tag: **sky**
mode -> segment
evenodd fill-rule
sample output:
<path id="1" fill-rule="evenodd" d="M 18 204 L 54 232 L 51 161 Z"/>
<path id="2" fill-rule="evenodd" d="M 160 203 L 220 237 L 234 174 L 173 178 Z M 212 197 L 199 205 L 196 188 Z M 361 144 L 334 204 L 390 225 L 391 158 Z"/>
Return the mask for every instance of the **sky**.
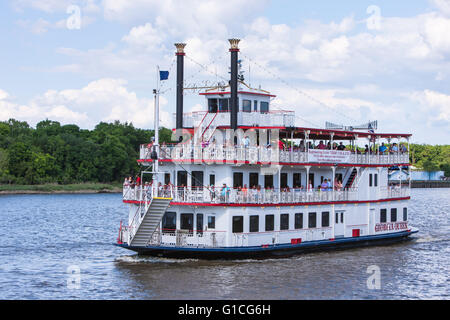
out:
<path id="1" fill-rule="evenodd" d="M 450 0 L 381 1 L 351 0 L 336 1 L 262 0 L 132 0 L 11 0 L 0 2 L 0 35 L 2 42 L 0 53 L 0 122 L 12 118 L 28 122 L 32 127 L 45 118 L 90 129 L 101 121 L 128 121 L 140 128 L 152 128 L 154 103 L 152 91 L 156 86 L 156 67 L 169 71 L 169 79 L 162 83 L 160 103 L 162 126 L 174 126 L 176 69 L 174 42 L 186 42 L 185 78 L 188 85 L 200 85 L 206 81 L 213 83 L 229 78 L 229 38 L 240 38 L 240 53 L 246 82 L 269 91 L 277 96 L 272 102 L 273 109 L 295 111 L 297 126 L 324 127 L 326 121 L 347 125 L 357 125 L 378 119 L 378 132 L 399 133 L 412 133 L 412 143 L 450 144 Z M 205 98 L 192 91 L 186 91 L 184 112 L 204 110 Z"/>

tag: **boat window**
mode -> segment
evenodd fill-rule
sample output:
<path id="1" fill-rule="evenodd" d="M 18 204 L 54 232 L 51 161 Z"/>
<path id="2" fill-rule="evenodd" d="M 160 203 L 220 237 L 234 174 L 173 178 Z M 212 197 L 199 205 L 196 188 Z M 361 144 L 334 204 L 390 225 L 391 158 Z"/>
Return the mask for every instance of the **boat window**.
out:
<path id="1" fill-rule="evenodd" d="M 273 231 L 274 229 L 274 215 L 266 215 L 265 218 L 265 231 Z"/>
<path id="2" fill-rule="evenodd" d="M 212 113 L 216 113 L 218 110 L 218 103 L 217 99 L 208 99 L 208 112 Z"/>
<path id="3" fill-rule="evenodd" d="M 314 173 L 309 173 L 309 178 L 308 178 L 311 185 L 314 187 Z"/>
<path id="4" fill-rule="evenodd" d="M 251 104 L 252 104 L 251 100 L 243 100 L 242 103 L 242 111 L 245 112 L 251 112 Z"/>
<path id="5" fill-rule="evenodd" d="M 177 174 L 177 186 L 187 186 L 187 172 L 185 171 L 178 171 Z"/>
<path id="6" fill-rule="evenodd" d="M 269 111 L 269 103 L 267 102 L 260 102 L 260 112 L 263 113 L 268 113 Z"/>
<path id="7" fill-rule="evenodd" d="M 378 174 L 374 174 L 374 186 L 377 187 L 378 185 Z"/>
<path id="8" fill-rule="evenodd" d="M 257 112 L 258 110 L 258 101 L 256 100 L 254 100 L 254 111 Z"/>
<path id="9" fill-rule="evenodd" d="M 273 175 L 265 175 L 264 178 L 264 186 L 265 188 L 269 187 L 272 188 L 273 186 Z"/>
<path id="10" fill-rule="evenodd" d="M 237 188 L 241 187 L 242 189 L 243 185 L 243 173 L 241 172 L 234 172 L 233 175 L 233 188 Z"/>
<path id="11" fill-rule="evenodd" d="M 380 223 L 384 223 L 387 222 L 387 209 L 380 209 Z"/>
<path id="12" fill-rule="evenodd" d="M 203 178 L 203 171 L 192 171 L 191 176 L 191 186 L 194 188 L 202 189 L 203 185 L 204 185 Z"/>
<path id="13" fill-rule="evenodd" d="M 229 99 L 219 99 L 219 111 L 222 112 L 229 112 Z"/>
<path id="14" fill-rule="evenodd" d="M 405 208 L 407 207 L 403 208 L 403 221 L 407 221 L 407 208 Z"/>
<path id="15" fill-rule="evenodd" d="M 176 229 L 176 212 L 166 212 L 163 217 L 162 222 L 162 231 L 168 232 L 175 231 Z"/>
<path id="16" fill-rule="evenodd" d="M 288 173 L 284 172 L 282 174 L 281 172 L 280 180 L 281 186 L 279 187 L 283 188 L 287 188 L 288 184 L 287 186 L 287 174 Z"/>
<path id="17" fill-rule="evenodd" d="M 317 224 L 316 219 L 317 219 L 316 214 L 316 212 L 310 212 L 308 215 L 308 228 L 316 228 Z"/>
<path id="18" fill-rule="evenodd" d="M 372 180 L 372 174 L 369 174 L 369 187 L 372 187 L 372 183 L 373 185 Z"/>
<path id="19" fill-rule="evenodd" d="M 215 174 L 210 174 L 210 178 L 209 181 L 210 179 L 210 184 L 208 185 L 213 186 L 215 186 Z"/>
<path id="20" fill-rule="evenodd" d="M 322 212 L 322 227 L 329 227 L 329 212 Z"/>
<path id="21" fill-rule="evenodd" d="M 249 217 L 249 232 L 259 232 L 259 216 L 257 215 L 253 215 Z"/>
<path id="22" fill-rule="evenodd" d="M 243 231 L 243 216 L 233 216 L 232 221 L 232 233 L 242 233 Z"/>
<path id="23" fill-rule="evenodd" d="M 339 214 L 337 211 L 335 214 L 335 223 L 338 224 L 339 222 Z"/>
<path id="24" fill-rule="evenodd" d="M 281 214 L 280 217 L 280 230 L 288 230 L 289 228 L 289 214 Z"/>
<path id="25" fill-rule="evenodd" d="M 297 229 L 302 229 L 303 227 L 303 213 L 296 213 L 295 216 L 295 224 L 294 228 Z"/>
<path id="26" fill-rule="evenodd" d="M 170 185 L 170 173 L 165 173 L 164 176 L 164 184 L 168 185 L 169 183 Z"/>
<path id="27" fill-rule="evenodd" d="M 396 222 L 397 220 L 397 209 L 395 208 L 391 208 L 391 222 Z"/>
<path id="28" fill-rule="evenodd" d="M 181 224 L 180 229 L 183 230 L 188 230 L 191 234 L 193 231 L 193 221 L 194 215 L 189 213 L 184 213 L 180 214 L 180 222 Z"/>
<path id="29" fill-rule="evenodd" d="M 203 232 L 203 214 L 197 214 L 196 217 L 196 227 L 197 233 L 198 233 L 202 234 Z"/>
<path id="30" fill-rule="evenodd" d="M 208 229 L 215 229 L 215 216 L 208 216 Z"/>
<path id="31" fill-rule="evenodd" d="M 298 188 L 301 187 L 301 173 L 294 173 L 293 176 L 293 186 L 294 188 Z"/>
<path id="32" fill-rule="evenodd" d="M 257 187 L 259 184 L 259 173 L 250 173 L 249 176 L 249 186 L 250 188 Z"/>

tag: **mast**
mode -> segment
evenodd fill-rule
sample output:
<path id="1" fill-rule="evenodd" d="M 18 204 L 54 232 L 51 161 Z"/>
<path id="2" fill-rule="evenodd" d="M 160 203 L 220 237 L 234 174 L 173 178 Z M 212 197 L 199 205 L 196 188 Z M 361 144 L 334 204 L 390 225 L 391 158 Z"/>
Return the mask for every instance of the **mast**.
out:
<path id="1" fill-rule="evenodd" d="M 153 92 L 155 96 L 154 111 L 154 139 L 153 150 L 151 156 L 153 163 L 153 188 L 158 187 L 158 183 L 159 163 L 158 159 L 159 153 L 159 101 L 160 79 L 160 73 L 159 66 L 157 66 L 157 85 Z"/>
<path id="2" fill-rule="evenodd" d="M 231 47 L 229 50 L 231 54 L 231 77 L 230 81 L 231 97 L 231 105 L 230 124 L 232 130 L 237 130 L 238 122 L 238 112 L 239 108 L 238 103 L 238 54 L 239 50 L 238 45 L 241 39 L 229 39 Z"/>

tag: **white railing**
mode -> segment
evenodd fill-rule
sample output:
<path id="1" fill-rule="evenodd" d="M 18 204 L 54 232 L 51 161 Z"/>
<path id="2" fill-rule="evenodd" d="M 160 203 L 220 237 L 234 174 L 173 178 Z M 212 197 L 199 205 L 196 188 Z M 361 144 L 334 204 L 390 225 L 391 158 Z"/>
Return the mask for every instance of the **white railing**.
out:
<path id="1" fill-rule="evenodd" d="M 251 246 L 270 245 L 284 243 L 289 243 L 294 238 L 298 239 L 299 238 L 303 241 L 307 241 L 321 239 L 329 239 L 333 237 L 332 227 L 317 227 L 315 228 L 305 228 L 294 230 L 284 230 L 265 232 L 236 233 L 232 233 L 232 246 Z"/>
<path id="2" fill-rule="evenodd" d="M 133 188 L 130 186 L 124 186 L 124 200 L 148 203 L 151 199 L 151 196 L 157 192 L 159 196 L 166 197 L 171 197 L 173 202 L 190 203 L 227 203 L 250 204 L 266 204 L 315 202 L 340 201 L 357 200 L 357 189 L 341 190 L 314 190 L 308 191 L 300 189 L 285 190 L 275 189 L 266 189 L 258 190 L 254 189 L 242 190 L 228 188 L 226 189 L 211 187 L 206 188 L 190 187 L 175 187 L 167 186 L 157 191 L 153 187 L 141 186 L 137 186 Z"/>
<path id="3" fill-rule="evenodd" d="M 226 232 L 222 231 L 212 230 L 203 231 L 191 230 L 157 230 L 154 234 L 153 240 L 149 242 L 150 245 L 182 246 L 187 247 L 222 247 L 226 245 Z"/>
<path id="4" fill-rule="evenodd" d="M 322 163 L 363 164 L 377 164 L 386 165 L 405 164 L 409 163 L 409 153 L 381 154 L 358 154 L 348 151 L 326 150 L 316 150 L 309 152 L 294 150 L 283 150 L 276 148 L 270 148 L 259 146 L 255 147 L 231 146 L 216 145 L 212 144 L 206 146 L 188 144 L 170 145 L 171 146 L 164 145 L 160 147 L 159 159 L 164 160 L 184 160 L 211 163 L 223 163 L 223 160 L 256 163 Z M 140 160 L 150 160 L 150 148 L 146 145 L 141 145 L 140 156 Z"/>
<path id="5" fill-rule="evenodd" d="M 382 199 L 401 198 L 410 196 L 410 189 L 409 185 L 402 185 L 398 184 L 398 185 L 384 187 L 380 187 L 380 189 L 379 198 Z"/>
<path id="6" fill-rule="evenodd" d="M 133 201 L 149 205 L 153 196 L 172 198 L 172 202 L 189 203 L 215 203 L 219 204 L 223 203 L 234 204 L 284 204 L 295 203 L 318 202 L 343 201 L 353 201 L 376 200 L 374 199 L 363 199 L 358 192 L 358 188 L 352 188 L 344 190 L 313 190 L 307 191 L 303 189 L 263 189 L 259 190 L 255 189 L 242 190 L 229 188 L 215 187 L 206 187 L 202 188 L 194 187 L 176 187 L 168 186 L 160 187 L 159 190 L 150 186 L 137 186 L 133 188 L 130 186 L 124 186 L 124 200 Z M 390 187 L 380 188 L 378 199 L 385 199 L 405 197 L 410 196 L 410 190 L 409 186 L 395 186 Z"/>
<path id="7" fill-rule="evenodd" d="M 238 112 L 238 125 L 243 126 L 253 126 L 276 127 L 293 127 L 295 124 L 295 115 L 294 111 L 280 110 L 274 110 L 266 113 L 256 112 Z M 183 126 L 187 128 L 197 127 L 201 123 L 203 118 L 207 112 L 205 111 L 197 111 L 199 112 L 183 113 Z M 217 117 L 214 122 L 216 126 L 230 126 L 230 112 L 219 112 Z M 174 118 L 177 116 L 174 113 Z M 209 114 L 215 114 L 214 112 Z"/>
<path id="8" fill-rule="evenodd" d="M 151 185 L 137 185 L 123 184 L 123 200 L 129 200 L 147 202 L 151 202 L 152 198 L 157 197 L 170 198 L 174 198 L 174 188 L 170 186 L 164 186 L 154 187 Z"/>

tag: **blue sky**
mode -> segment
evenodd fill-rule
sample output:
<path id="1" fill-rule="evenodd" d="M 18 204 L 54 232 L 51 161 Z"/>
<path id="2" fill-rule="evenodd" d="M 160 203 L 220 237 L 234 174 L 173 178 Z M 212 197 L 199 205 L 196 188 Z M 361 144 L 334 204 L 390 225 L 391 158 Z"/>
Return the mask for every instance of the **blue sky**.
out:
<path id="1" fill-rule="evenodd" d="M 241 56 L 246 71 L 250 65 L 252 85 L 261 85 L 275 94 L 274 107 L 296 111 L 299 126 L 322 125 L 327 121 L 355 124 L 378 119 L 381 131 L 413 133 L 413 142 L 449 144 L 450 130 L 450 90 L 448 77 L 450 69 L 450 0 L 385 1 L 350 1 L 230 0 L 226 2 L 212 0 L 168 1 L 146 0 L 13 0 L 0 2 L 0 34 L 3 44 L 0 54 L 0 121 L 13 117 L 34 124 L 46 118 L 90 128 L 100 121 L 132 121 L 137 127 L 152 127 L 153 103 L 152 90 L 155 85 L 155 69 L 157 64 L 168 70 L 174 61 L 174 42 L 187 42 L 186 77 L 192 83 L 216 79 L 215 73 L 226 78 L 229 61 L 227 38 L 241 37 Z M 163 123 L 170 127 L 174 110 L 175 92 L 169 89 L 161 98 Z M 200 110 L 204 101 L 194 93 L 186 93 L 185 111 Z M 72 5 L 80 10 L 80 29 L 69 29 L 66 22 L 74 16 L 66 11 Z M 168 89 L 174 88 L 175 68 L 164 86 Z M 289 87 L 274 78 L 272 74 L 284 79 Z M 200 63 L 208 70 L 201 68 L 193 61 Z"/>

